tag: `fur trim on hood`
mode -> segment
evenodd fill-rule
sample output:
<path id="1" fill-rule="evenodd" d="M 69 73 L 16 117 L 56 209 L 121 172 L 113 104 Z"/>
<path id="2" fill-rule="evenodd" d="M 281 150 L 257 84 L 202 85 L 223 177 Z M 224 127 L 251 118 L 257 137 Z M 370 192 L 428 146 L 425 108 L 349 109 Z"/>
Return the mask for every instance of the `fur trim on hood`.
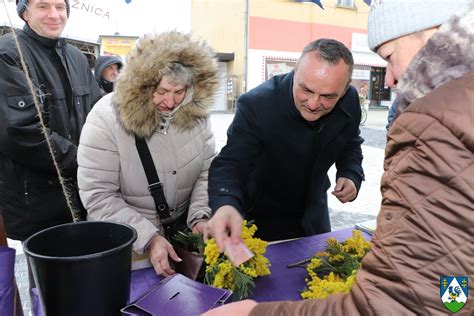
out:
<path id="1" fill-rule="evenodd" d="M 474 34 L 474 10 L 470 10 L 463 18 L 456 17 L 452 18 L 442 25 L 438 31 L 431 37 L 423 48 L 418 53 L 408 66 L 407 70 L 401 77 L 397 86 L 399 90 L 397 97 L 397 115 L 405 110 L 407 106 L 415 100 L 424 96 L 439 86 L 474 71 L 474 56 L 473 52 Z"/>
<path id="2" fill-rule="evenodd" d="M 189 68 L 193 72 L 192 87 L 193 93 L 192 98 L 175 113 L 171 124 L 176 126 L 181 130 L 190 130 L 201 120 L 207 117 L 219 81 L 217 61 L 210 46 L 205 43 L 194 40 L 191 36 L 174 31 L 155 35 L 146 36 L 140 40 L 134 50 L 130 53 L 118 79 L 115 88 L 114 104 L 120 121 L 126 131 L 147 138 L 152 136 L 160 124 L 161 116 L 156 106 L 152 103 L 153 93 L 162 78 L 162 73 L 166 65 L 172 62 L 178 62 Z"/>

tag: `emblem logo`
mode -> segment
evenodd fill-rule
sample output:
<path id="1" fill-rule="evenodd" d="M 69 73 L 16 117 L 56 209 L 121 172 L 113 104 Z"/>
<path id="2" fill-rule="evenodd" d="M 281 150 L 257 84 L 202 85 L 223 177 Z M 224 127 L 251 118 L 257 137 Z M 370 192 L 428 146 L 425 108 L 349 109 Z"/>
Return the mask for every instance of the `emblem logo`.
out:
<path id="1" fill-rule="evenodd" d="M 468 298 L 468 276 L 440 276 L 440 298 L 446 309 L 453 313 L 457 312 L 463 308 Z"/>

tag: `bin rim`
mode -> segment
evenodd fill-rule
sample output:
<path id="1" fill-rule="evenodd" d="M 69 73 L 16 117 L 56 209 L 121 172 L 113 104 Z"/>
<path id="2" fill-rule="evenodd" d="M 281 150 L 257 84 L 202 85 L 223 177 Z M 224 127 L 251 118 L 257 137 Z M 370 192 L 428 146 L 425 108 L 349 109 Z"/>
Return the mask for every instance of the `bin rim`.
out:
<path id="1" fill-rule="evenodd" d="M 62 262 L 73 261 L 77 261 L 78 258 L 85 261 L 94 259 L 108 255 L 121 250 L 127 247 L 135 242 L 137 238 L 137 232 L 135 228 L 128 224 L 108 221 L 84 221 L 80 222 L 74 222 L 57 225 L 44 229 L 32 235 L 26 239 L 23 243 L 23 248 L 24 252 L 28 257 L 32 257 L 37 259 L 41 259 Z M 131 239 L 121 245 L 115 247 L 111 249 L 91 254 L 74 256 L 66 257 L 62 257 L 42 255 L 36 253 L 28 249 L 28 242 L 36 236 L 45 232 L 59 228 L 59 227 L 76 225 L 91 224 L 111 224 L 119 226 L 127 227 L 131 230 L 133 234 Z"/>

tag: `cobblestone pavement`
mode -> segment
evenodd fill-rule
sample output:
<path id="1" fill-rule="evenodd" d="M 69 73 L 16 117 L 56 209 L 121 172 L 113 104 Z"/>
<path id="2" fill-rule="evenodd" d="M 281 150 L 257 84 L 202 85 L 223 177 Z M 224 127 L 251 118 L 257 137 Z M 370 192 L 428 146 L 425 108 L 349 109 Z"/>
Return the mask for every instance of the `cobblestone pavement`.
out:
<path id="1" fill-rule="evenodd" d="M 383 157 L 386 138 L 385 124 L 387 111 L 369 111 L 368 119 L 365 125 L 361 127 L 361 136 L 366 140 L 362 146 L 364 157 L 363 165 L 365 174 L 365 180 L 362 186 L 357 199 L 351 203 L 342 204 L 328 192 L 328 202 L 330 209 L 330 215 L 332 230 L 337 230 L 345 228 L 352 227 L 357 223 L 376 218 L 379 209 L 381 197 L 379 188 L 380 184 L 380 180 L 383 170 Z M 16 279 L 19 289 L 25 315 L 32 315 L 28 292 L 28 277 L 26 259 L 20 243 L 16 241 L 9 240 L 9 246 L 17 249 L 15 272 Z M 216 147 L 218 151 L 225 145 L 227 128 L 233 118 L 233 114 L 225 113 L 212 113 L 211 120 L 216 140 Z M 332 182 L 334 182 L 335 176 L 335 168 L 331 168 L 328 174 Z"/>
<path id="2" fill-rule="evenodd" d="M 378 129 L 373 127 L 361 127 L 361 135 L 364 139 L 364 141 L 363 145 L 366 146 L 373 147 L 381 149 L 385 149 L 386 143 L 386 131 L 382 129 Z"/>
<path id="3" fill-rule="evenodd" d="M 24 315 L 31 315 L 31 306 L 28 292 L 29 290 L 28 272 L 27 269 L 26 257 L 24 253 L 17 253 L 15 260 L 15 275 L 17 284 L 19 291 L 24 313 Z"/>

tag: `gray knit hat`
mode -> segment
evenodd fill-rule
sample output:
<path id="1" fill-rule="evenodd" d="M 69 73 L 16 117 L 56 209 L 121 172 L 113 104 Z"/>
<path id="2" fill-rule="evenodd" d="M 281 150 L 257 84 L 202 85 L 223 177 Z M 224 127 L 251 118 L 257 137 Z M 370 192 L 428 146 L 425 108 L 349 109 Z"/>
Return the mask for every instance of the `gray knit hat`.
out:
<path id="1" fill-rule="evenodd" d="M 399 37 L 441 25 L 452 16 L 456 15 L 460 16 L 467 12 L 474 4 L 474 0 L 372 0 L 368 21 L 368 45 L 372 51 L 376 51 L 381 44 Z"/>
<path id="2" fill-rule="evenodd" d="M 27 7 L 28 1 L 29 0 L 16 0 L 17 8 L 17 12 L 20 18 L 24 20 L 23 18 L 23 14 Z M 67 0 L 65 0 L 66 8 L 67 12 L 67 16 L 69 17 L 70 11 L 69 1 Z"/>

